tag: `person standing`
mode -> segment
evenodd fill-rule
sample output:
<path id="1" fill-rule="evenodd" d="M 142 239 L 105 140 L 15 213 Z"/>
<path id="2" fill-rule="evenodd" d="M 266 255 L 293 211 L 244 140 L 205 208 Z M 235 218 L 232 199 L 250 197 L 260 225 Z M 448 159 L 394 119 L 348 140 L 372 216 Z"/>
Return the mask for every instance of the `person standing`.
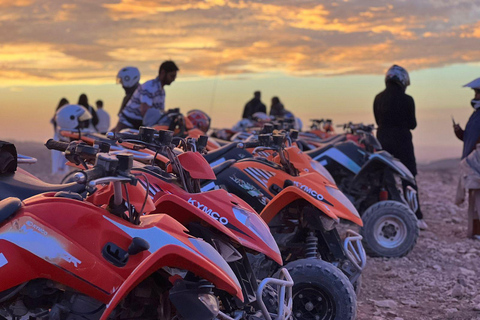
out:
<path id="1" fill-rule="evenodd" d="M 160 65 L 158 75 L 156 78 L 148 81 L 139 86 L 134 93 L 119 116 L 119 122 L 114 130 L 116 133 L 125 128 L 132 128 L 137 129 L 142 125 L 144 116 L 149 109 L 155 109 L 162 112 L 165 108 L 165 93 L 164 86 L 169 85 L 175 81 L 179 69 L 173 61 L 165 61 Z"/>
<path id="2" fill-rule="evenodd" d="M 281 102 L 278 97 L 273 97 L 271 101 L 271 106 L 269 115 L 272 116 L 277 117 L 281 117 L 284 115 L 285 111 L 284 105 Z"/>
<path id="3" fill-rule="evenodd" d="M 98 131 L 96 127 L 98 123 L 98 118 L 95 109 L 91 106 L 89 105 L 88 98 L 86 94 L 82 94 L 79 96 L 78 105 L 84 106 L 83 107 L 88 111 L 89 111 L 92 116 L 92 119 L 88 120 L 86 120 L 83 124 L 83 128 L 88 128 L 95 131 Z"/>
<path id="4" fill-rule="evenodd" d="M 453 128 L 454 128 L 454 132 L 458 139 L 462 140 L 464 143 L 462 154 L 462 159 L 468 156 L 475 148 L 476 144 L 480 143 L 480 111 L 479 113 L 480 105 L 480 78 L 477 78 L 462 87 L 468 87 L 474 89 L 474 98 L 470 101 L 471 105 L 474 110 L 467 123 L 464 131 L 458 124 L 454 123 Z"/>
<path id="5" fill-rule="evenodd" d="M 104 134 L 108 132 L 110 125 L 110 117 L 108 113 L 103 109 L 103 101 L 101 100 L 97 100 L 96 103 L 98 122 L 97 126 L 96 126 L 99 133 Z"/>
<path id="6" fill-rule="evenodd" d="M 244 108 L 242 119 L 251 119 L 253 114 L 257 112 L 262 112 L 266 114 L 266 107 L 261 101 L 261 92 L 259 91 L 255 91 L 254 93 L 254 97 L 249 101 L 247 103 Z"/>
<path id="7" fill-rule="evenodd" d="M 377 137 L 383 148 L 401 161 L 411 172 L 415 177 L 417 174 L 417 170 L 411 131 L 416 128 L 415 104 L 413 98 L 405 93 L 406 89 L 410 84 L 410 79 L 408 73 L 402 66 L 394 65 L 388 69 L 385 78 L 386 88 L 375 97 L 373 108 L 376 122 L 378 126 Z M 418 209 L 416 213 L 419 228 L 423 230 L 428 227 L 423 218 L 418 199 L 418 189 L 416 184 L 412 186 L 417 192 Z"/>
<path id="8" fill-rule="evenodd" d="M 138 68 L 134 67 L 124 67 L 118 72 L 117 77 L 117 83 L 121 84 L 125 92 L 125 96 L 122 101 L 118 115 L 122 112 L 128 102 L 139 85 L 140 77 L 141 76 Z"/>
<path id="9" fill-rule="evenodd" d="M 66 160 L 63 153 L 55 150 L 51 150 L 51 155 L 52 163 L 51 170 L 52 174 L 61 173 L 63 174 L 67 172 Z M 56 116 L 57 111 L 62 107 L 69 104 L 69 101 L 65 98 L 61 98 L 56 108 L 55 113 L 50 122 L 52 123 L 54 129 L 54 133 L 53 140 L 62 140 L 60 135 L 57 127 Z"/>

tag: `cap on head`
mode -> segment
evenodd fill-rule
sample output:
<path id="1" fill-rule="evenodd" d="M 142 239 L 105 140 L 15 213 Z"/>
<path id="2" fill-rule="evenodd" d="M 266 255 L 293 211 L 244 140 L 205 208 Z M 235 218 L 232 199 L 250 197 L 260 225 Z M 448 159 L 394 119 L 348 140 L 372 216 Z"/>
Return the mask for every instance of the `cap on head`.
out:
<path id="1" fill-rule="evenodd" d="M 463 87 L 468 87 L 473 89 L 480 90 L 480 78 L 478 78 L 464 85 Z"/>

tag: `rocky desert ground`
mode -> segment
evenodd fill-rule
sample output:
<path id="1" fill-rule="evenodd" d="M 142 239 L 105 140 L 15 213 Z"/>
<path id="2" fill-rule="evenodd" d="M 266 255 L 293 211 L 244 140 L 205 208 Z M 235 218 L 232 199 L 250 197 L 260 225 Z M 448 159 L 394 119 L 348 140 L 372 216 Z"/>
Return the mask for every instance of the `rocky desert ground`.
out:
<path id="1" fill-rule="evenodd" d="M 363 281 L 358 299 L 358 320 L 451 319 L 465 320 L 470 319 L 480 319 L 480 282 L 478 278 L 480 274 L 480 241 L 468 239 L 466 235 L 466 220 L 467 210 L 466 203 L 459 207 L 453 203 L 456 191 L 458 170 L 458 160 L 448 160 L 420 166 L 417 178 L 419 185 L 421 206 L 430 229 L 421 232 L 417 245 L 407 257 L 396 259 L 370 258 L 363 276 Z M 23 165 L 24 169 L 47 181 L 60 182 L 61 175 L 50 175 L 50 152 L 39 143 L 15 142 L 19 153 L 36 157 L 39 161 L 34 165 Z"/>

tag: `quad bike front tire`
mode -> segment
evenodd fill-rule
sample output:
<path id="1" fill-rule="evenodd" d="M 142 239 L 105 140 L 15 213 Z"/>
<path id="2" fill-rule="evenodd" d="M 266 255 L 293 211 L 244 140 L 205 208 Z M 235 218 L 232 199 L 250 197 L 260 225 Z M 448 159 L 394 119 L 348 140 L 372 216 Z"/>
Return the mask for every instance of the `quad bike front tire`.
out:
<path id="1" fill-rule="evenodd" d="M 364 226 L 361 230 L 361 234 L 363 237 L 363 243 L 366 253 L 372 257 L 401 257 L 407 255 L 414 247 L 417 241 L 419 234 L 419 229 L 417 225 L 417 219 L 415 215 L 408 206 L 400 202 L 388 200 L 376 203 L 371 206 L 362 214 L 362 218 Z"/>
<path id="2" fill-rule="evenodd" d="M 308 258 L 291 262 L 284 266 L 289 272 L 294 282 L 293 291 L 293 318 L 297 320 L 354 320 L 356 316 L 356 297 L 353 286 L 345 275 L 338 268 L 327 262 L 317 259 Z"/>

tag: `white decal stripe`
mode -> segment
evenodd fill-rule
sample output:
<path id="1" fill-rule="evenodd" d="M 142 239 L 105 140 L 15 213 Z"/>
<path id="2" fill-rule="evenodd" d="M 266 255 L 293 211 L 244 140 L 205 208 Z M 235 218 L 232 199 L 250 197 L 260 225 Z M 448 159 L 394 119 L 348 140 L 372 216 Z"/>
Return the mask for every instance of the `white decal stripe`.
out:
<path id="1" fill-rule="evenodd" d="M 0 253 L 0 268 L 4 266 L 8 263 L 8 261 L 5 257 L 3 253 Z"/>
<path id="2" fill-rule="evenodd" d="M 270 177 L 266 174 L 265 173 L 264 171 L 260 169 L 252 168 L 252 170 L 253 170 L 258 174 L 268 180 L 269 178 Z"/>
<path id="3" fill-rule="evenodd" d="M 156 195 L 157 192 L 155 191 L 154 186 L 153 188 L 150 184 L 149 189 L 149 190 L 152 195 Z"/>
<path id="4" fill-rule="evenodd" d="M 248 172 L 246 173 L 248 173 L 259 182 L 264 186 L 266 187 L 267 185 L 266 186 L 266 181 L 260 177 L 255 172 L 250 169 L 252 168 L 247 168 L 244 170 Z"/>
<path id="5" fill-rule="evenodd" d="M 212 162 L 211 164 L 210 162 L 210 166 L 213 167 L 224 162 L 225 162 L 225 158 L 221 158 L 217 160 Z"/>
<path id="6" fill-rule="evenodd" d="M 211 182 L 201 188 L 202 193 L 203 192 L 208 191 L 214 188 L 215 187 L 215 183 L 213 182 Z"/>
<path id="7" fill-rule="evenodd" d="M 266 175 L 270 178 L 270 177 L 274 176 L 274 173 L 267 171 L 268 170 L 258 169 L 260 170 Z"/>

